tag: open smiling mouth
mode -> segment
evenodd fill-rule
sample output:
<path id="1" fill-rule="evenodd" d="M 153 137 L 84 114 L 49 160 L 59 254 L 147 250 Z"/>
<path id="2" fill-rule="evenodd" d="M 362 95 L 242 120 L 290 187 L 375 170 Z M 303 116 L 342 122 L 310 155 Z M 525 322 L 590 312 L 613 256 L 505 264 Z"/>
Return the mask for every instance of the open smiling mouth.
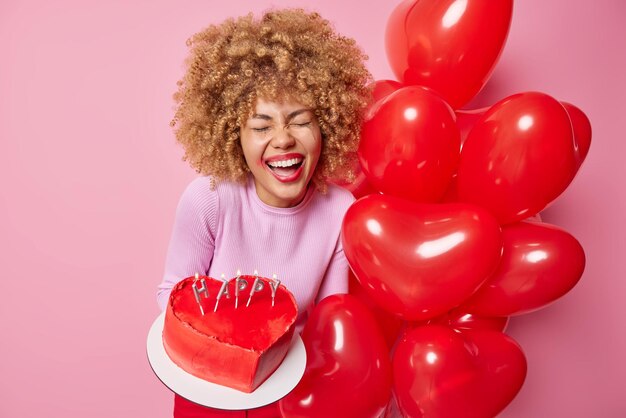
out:
<path id="1" fill-rule="evenodd" d="M 291 181 L 295 180 L 299 177 L 304 162 L 304 158 L 299 157 L 286 160 L 276 161 L 269 161 L 265 163 L 269 168 L 272 173 L 280 180 L 284 180 Z"/>

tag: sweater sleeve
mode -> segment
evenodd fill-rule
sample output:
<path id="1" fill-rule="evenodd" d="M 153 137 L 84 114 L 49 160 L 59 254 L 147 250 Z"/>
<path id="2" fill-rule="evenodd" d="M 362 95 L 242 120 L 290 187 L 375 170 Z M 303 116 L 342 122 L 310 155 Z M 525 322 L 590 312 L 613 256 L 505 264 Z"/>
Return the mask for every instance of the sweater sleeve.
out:
<path id="1" fill-rule="evenodd" d="M 333 255 L 325 274 L 316 298 L 316 304 L 326 297 L 335 294 L 348 293 L 348 279 L 349 265 L 344 253 L 340 236 L 337 241 L 336 247 Z"/>
<path id="2" fill-rule="evenodd" d="M 218 208 L 219 204 L 216 190 L 210 190 L 210 181 L 206 178 L 198 178 L 191 183 L 184 192 L 177 207 L 173 229 L 167 252 L 163 280 L 157 289 L 157 302 L 161 310 L 165 310 L 172 289 L 179 281 L 196 273 L 206 274 L 209 269 L 213 256 L 215 245 L 214 241 Z"/>

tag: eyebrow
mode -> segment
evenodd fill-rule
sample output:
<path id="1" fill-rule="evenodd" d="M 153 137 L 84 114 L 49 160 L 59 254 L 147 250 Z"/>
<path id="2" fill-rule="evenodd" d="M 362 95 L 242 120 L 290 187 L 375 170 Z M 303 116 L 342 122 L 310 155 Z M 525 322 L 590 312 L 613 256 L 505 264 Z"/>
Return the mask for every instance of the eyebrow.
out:
<path id="1" fill-rule="evenodd" d="M 287 115 L 286 120 L 289 121 L 299 115 L 306 112 L 312 112 L 312 109 L 306 108 L 301 108 L 303 109 L 299 109 L 292 112 Z M 271 116 L 264 114 L 260 114 L 254 113 L 251 118 L 254 119 L 260 119 L 269 121 L 273 119 Z"/>

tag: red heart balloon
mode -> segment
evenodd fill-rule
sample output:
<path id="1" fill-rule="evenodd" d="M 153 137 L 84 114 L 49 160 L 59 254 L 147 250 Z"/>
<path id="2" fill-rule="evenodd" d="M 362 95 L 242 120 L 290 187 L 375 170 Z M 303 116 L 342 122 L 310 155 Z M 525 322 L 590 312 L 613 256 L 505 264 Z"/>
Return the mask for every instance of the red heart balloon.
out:
<path id="1" fill-rule="evenodd" d="M 542 93 L 531 92 L 513 95 L 492 106 L 474 126 L 463 145 L 457 176 L 459 198 L 463 201 L 477 204 L 488 209 L 503 224 L 514 222 L 536 214 L 564 191 L 576 174 L 577 166 L 573 140 L 572 127 L 567 112 L 558 101 Z"/>
<path id="2" fill-rule="evenodd" d="M 592 129 L 590 121 L 584 112 L 579 108 L 569 103 L 561 101 L 561 103 L 566 110 L 570 118 L 573 129 L 575 154 L 578 156 L 578 166 L 580 166 L 586 157 L 590 148 L 592 135 Z M 464 109 L 455 111 L 456 117 L 456 122 L 460 132 L 461 138 L 461 142 L 463 143 L 476 122 L 480 119 L 489 108 L 466 110 Z"/>
<path id="3" fill-rule="evenodd" d="M 486 83 L 502 51 L 508 32 L 512 15 L 513 0 L 471 0 L 467 1 L 447 0 L 408 0 L 399 4 L 389 17 L 386 28 L 385 42 L 388 61 L 398 80 L 409 85 L 422 85 L 436 90 L 453 108 L 457 109 L 470 100 Z"/>
<path id="4" fill-rule="evenodd" d="M 464 303 L 463 309 L 476 314 L 491 316 L 503 316 L 527 313 L 539 309 L 561 297 L 574 287 L 581 277 L 585 266 L 585 253 L 579 242 L 567 232 L 555 226 L 533 222 L 521 222 L 503 227 L 503 256 L 497 270 L 469 300 Z"/>
<path id="5" fill-rule="evenodd" d="M 454 113 L 444 101 L 432 92 L 419 87 L 406 87 L 395 91 L 373 105 L 363 125 L 358 153 L 360 163 L 369 182 L 374 188 L 384 193 L 402 197 L 419 202 L 436 202 L 444 193 L 457 166 L 460 149 L 460 141 L 458 129 L 455 124 Z"/>
<path id="6" fill-rule="evenodd" d="M 478 289 L 480 285 L 494 270 L 499 262 L 502 247 L 500 229 L 495 219 L 483 209 L 468 204 L 418 204 L 388 195 L 369 195 L 355 202 L 346 213 L 342 228 L 344 252 L 359 282 L 371 298 L 381 307 L 407 320 L 424 320 L 438 316 L 459 305 Z"/>
<path id="7" fill-rule="evenodd" d="M 307 352 L 307 364 L 303 378 L 287 396 L 279 401 L 279 407 L 283 418 L 335 417 L 340 418 L 377 418 L 384 412 L 391 395 L 391 368 L 387 346 L 372 315 L 360 301 L 351 295 L 332 295 L 322 300 L 312 312 L 304 329 L 302 336 Z"/>
<path id="8" fill-rule="evenodd" d="M 494 417 L 506 407 L 519 391 L 525 379 L 527 367 L 525 356 L 516 342 L 502 333 L 490 330 L 477 330 L 457 332 L 441 325 L 428 325 L 407 330 L 397 345 L 393 358 L 394 389 L 397 402 L 404 418 L 419 418 L 423 417 L 454 418 L 462 417 L 485 418 Z"/>

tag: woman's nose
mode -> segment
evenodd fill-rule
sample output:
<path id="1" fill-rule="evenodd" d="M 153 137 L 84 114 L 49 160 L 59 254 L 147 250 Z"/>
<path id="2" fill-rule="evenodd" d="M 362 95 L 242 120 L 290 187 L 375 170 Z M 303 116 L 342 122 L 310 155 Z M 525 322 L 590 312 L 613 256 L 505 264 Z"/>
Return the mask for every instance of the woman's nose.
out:
<path id="1" fill-rule="evenodd" d="M 272 138 L 271 145 L 275 148 L 283 149 L 291 147 L 295 144 L 295 139 L 290 133 L 286 126 L 285 128 L 277 130 L 276 135 Z"/>

